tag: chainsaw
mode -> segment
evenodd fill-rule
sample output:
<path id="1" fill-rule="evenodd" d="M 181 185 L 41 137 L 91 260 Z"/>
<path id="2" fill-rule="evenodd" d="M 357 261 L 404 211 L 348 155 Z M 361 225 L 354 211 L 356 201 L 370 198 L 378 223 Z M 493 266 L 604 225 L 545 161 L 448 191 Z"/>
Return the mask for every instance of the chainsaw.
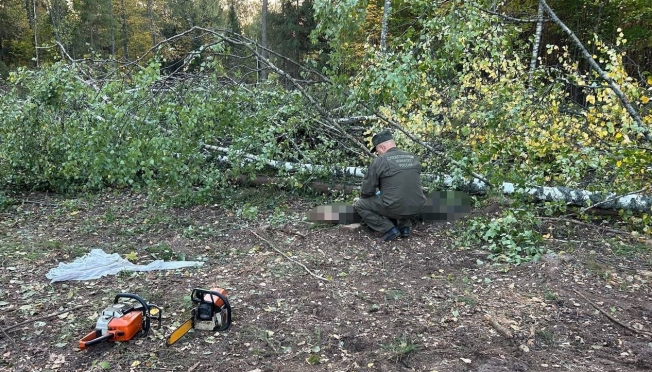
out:
<path id="1" fill-rule="evenodd" d="M 97 344 L 103 341 L 126 341 L 130 340 L 136 336 L 147 337 L 150 327 L 150 320 L 153 318 L 158 320 L 158 326 L 160 329 L 162 312 L 158 306 L 146 303 L 141 297 L 131 294 L 120 293 L 115 296 L 113 304 L 103 310 L 96 323 L 95 330 L 88 334 L 79 341 L 79 348 L 83 350 L 87 347 Z M 138 304 L 126 302 L 118 302 L 122 298 L 126 298 L 136 300 Z"/>
<path id="2" fill-rule="evenodd" d="M 227 294 L 225 290 L 221 288 L 213 288 L 210 290 L 196 288 L 192 290 L 191 299 L 196 306 L 191 310 L 191 317 L 184 323 L 171 333 L 166 342 L 167 346 L 171 346 L 176 342 L 191 329 L 210 331 L 223 331 L 229 328 L 231 321 L 231 307 L 227 298 Z"/>

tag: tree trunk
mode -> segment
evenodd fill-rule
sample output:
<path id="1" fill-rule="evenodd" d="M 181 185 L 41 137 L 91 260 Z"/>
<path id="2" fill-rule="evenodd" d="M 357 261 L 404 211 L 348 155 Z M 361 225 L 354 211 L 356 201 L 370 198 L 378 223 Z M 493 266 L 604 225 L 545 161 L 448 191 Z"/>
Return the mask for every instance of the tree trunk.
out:
<path id="1" fill-rule="evenodd" d="M 267 22 L 268 4 L 268 0 L 263 0 L 262 3 L 261 26 L 261 45 L 262 49 L 261 54 L 264 60 L 268 60 L 267 39 Z M 263 63 L 260 67 L 260 78 L 263 82 L 267 80 L 267 66 Z"/>
<path id="2" fill-rule="evenodd" d="M 153 0 L 147 0 L 147 8 L 149 25 L 149 29 L 151 36 L 152 42 L 152 46 L 156 46 L 156 35 L 154 27 L 154 23 L 153 4 Z"/>
<path id="3" fill-rule="evenodd" d="M 562 201 L 570 205 L 585 207 L 593 207 L 601 209 L 622 209 L 648 213 L 652 212 L 652 196 L 646 195 L 640 191 L 625 195 L 607 194 L 602 194 L 559 186 L 555 187 L 540 186 L 524 188 L 517 188 L 516 184 L 504 182 L 500 190 L 505 194 L 528 195 L 536 201 Z M 340 168 L 309 164 L 300 164 L 274 160 L 262 159 L 254 155 L 236 151 L 234 155 L 217 156 L 218 160 L 225 163 L 244 162 L 262 162 L 275 169 L 283 169 L 287 171 L 309 173 L 326 171 L 338 177 L 347 176 L 363 178 L 366 172 L 366 168 L 360 167 L 346 167 Z M 460 180 L 447 175 L 439 176 L 431 174 L 422 174 L 422 178 L 425 182 L 442 184 L 446 187 L 457 190 L 465 191 L 476 194 L 483 194 L 487 189 L 487 184 L 477 179 L 470 181 Z M 204 145 L 205 148 L 228 154 L 233 152 L 230 149 L 216 146 Z"/>
<path id="4" fill-rule="evenodd" d="M 388 27 L 389 17 L 391 6 L 391 0 L 385 0 L 384 5 L 384 9 L 381 27 L 381 34 L 380 43 L 381 51 L 385 54 L 387 47 L 387 41 Z"/>
<path id="5" fill-rule="evenodd" d="M 531 84 L 532 77 L 533 73 L 537 66 L 537 63 L 541 40 L 543 27 L 543 17 L 544 9 L 541 3 L 539 3 L 538 8 L 537 22 L 534 41 L 531 60 L 530 63 L 528 82 Z"/>
<path id="6" fill-rule="evenodd" d="M 129 61 L 128 44 L 129 38 L 128 40 L 127 25 L 127 21 L 126 10 L 124 2 L 124 0 L 120 0 L 121 9 L 121 13 L 122 23 L 123 50 L 126 62 L 127 61 Z"/>
<path id="7" fill-rule="evenodd" d="M 114 61 L 115 59 L 115 52 L 116 54 L 115 45 L 115 15 L 113 11 L 113 2 L 112 0 L 108 2 L 109 6 L 109 9 L 111 22 L 110 27 L 110 34 L 111 52 L 111 56 Z"/>
<path id="8" fill-rule="evenodd" d="M 39 50 L 37 32 L 38 26 L 37 28 L 38 23 L 37 14 L 37 7 L 36 0 L 33 0 L 33 24 L 35 51 L 35 57 L 36 67 L 39 67 L 39 54 L 38 50 Z"/>
<path id="9" fill-rule="evenodd" d="M 50 18 L 56 42 L 60 49 L 61 58 L 65 58 L 66 54 L 63 43 L 60 37 L 60 32 L 59 28 L 61 24 L 61 16 L 62 10 L 60 9 L 60 5 L 59 0 L 53 0 L 51 6 L 46 0 L 44 3 L 46 9 L 50 15 Z"/>

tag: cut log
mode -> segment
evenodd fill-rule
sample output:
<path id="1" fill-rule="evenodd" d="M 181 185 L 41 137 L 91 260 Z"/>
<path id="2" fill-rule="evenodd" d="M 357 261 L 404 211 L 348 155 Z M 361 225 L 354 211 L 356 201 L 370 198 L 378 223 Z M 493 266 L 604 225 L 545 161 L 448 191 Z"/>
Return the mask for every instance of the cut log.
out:
<path id="1" fill-rule="evenodd" d="M 529 187 L 518 187 L 514 183 L 503 182 L 500 189 L 505 194 L 526 195 L 537 201 L 544 202 L 562 201 L 569 205 L 588 207 L 593 206 L 600 209 L 621 209 L 648 213 L 652 212 L 652 197 L 642 192 L 636 192 L 625 195 L 599 193 L 560 186 L 556 187 L 543 186 Z M 262 162 L 271 167 L 288 171 L 301 173 L 326 172 L 339 177 L 344 176 L 350 176 L 358 178 L 363 178 L 366 171 L 364 167 L 331 167 L 323 165 L 303 164 L 264 159 L 252 154 L 248 154 L 222 147 L 209 145 L 203 145 L 207 149 L 221 152 L 227 155 L 216 156 L 219 161 L 228 163 L 241 162 Z M 469 181 L 446 175 L 437 176 L 432 174 L 423 173 L 422 178 L 426 183 L 441 184 L 450 189 L 464 191 L 474 194 L 482 194 L 486 192 L 487 186 L 483 181 L 476 179 Z M 340 186 L 344 190 L 349 186 Z"/>

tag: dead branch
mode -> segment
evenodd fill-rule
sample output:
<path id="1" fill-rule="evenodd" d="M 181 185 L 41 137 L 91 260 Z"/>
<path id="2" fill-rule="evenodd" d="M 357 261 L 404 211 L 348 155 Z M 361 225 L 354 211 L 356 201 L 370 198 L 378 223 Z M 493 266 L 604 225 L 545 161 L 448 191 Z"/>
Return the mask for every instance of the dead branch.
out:
<path id="1" fill-rule="evenodd" d="M 352 124 L 364 121 L 374 121 L 379 119 L 374 115 L 369 115 L 367 116 L 357 116 L 342 118 L 333 119 L 333 121 L 339 124 Z"/>
<path id="2" fill-rule="evenodd" d="M 330 282 L 330 280 L 319 275 L 314 273 L 303 264 L 300 262 L 288 256 L 280 250 L 272 243 L 268 240 L 264 238 L 252 230 L 250 230 L 251 232 L 277 252 L 290 261 L 300 266 L 308 273 L 314 277 L 321 280 L 328 282 Z"/>
<path id="3" fill-rule="evenodd" d="M 490 314 L 486 313 L 485 313 L 484 317 L 489 323 L 499 334 L 508 339 L 512 339 L 513 335 L 509 329 L 508 329 L 497 322 Z"/>
<path id="4" fill-rule="evenodd" d="M 45 206 L 58 207 L 58 206 L 59 205 L 50 203 L 38 201 L 25 200 L 22 200 L 21 203 L 24 204 L 33 204 Z"/>
<path id="5" fill-rule="evenodd" d="M 83 308 L 87 307 L 87 305 L 79 305 L 81 306 L 74 307 L 74 308 L 61 311 L 45 316 L 36 318 L 36 319 L 27 320 L 16 324 L 3 329 L 2 328 L 3 333 L 11 330 L 26 324 L 33 322 L 37 320 L 43 320 L 51 318 L 61 314 L 74 311 Z"/>
<path id="6" fill-rule="evenodd" d="M 547 221 L 566 222 L 575 224 L 591 228 L 596 228 L 604 231 L 609 232 L 616 234 L 621 235 L 631 236 L 631 233 L 626 231 L 616 229 L 604 226 L 600 226 L 580 221 L 566 218 L 542 217 L 538 217 L 543 221 Z"/>
<path id="7" fill-rule="evenodd" d="M 587 302 L 597 310 L 604 315 L 610 320 L 616 324 L 634 333 L 648 336 L 652 336 L 652 333 L 645 331 L 640 331 L 633 328 L 623 323 L 598 306 L 589 299 L 584 295 L 575 289 L 572 289 L 575 293 Z"/>
<path id="8" fill-rule="evenodd" d="M 1 328 L 0 329 L 6 338 L 10 340 L 13 345 L 16 345 L 16 343 L 14 339 L 8 335 L 5 329 Z"/>
<path id="9" fill-rule="evenodd" d="M 227 41 L 233 44 L 242 46 L 250 50 L 251 53 L 255 55 L 257 59 L 268 66 L 273 71 L 291 82 L 294 87 L 304 96 L 330 125 L 335 128 L 339 135 L 343 136 L 356 145 L 364 153 L 369 156 L 374 156 L 368 148 L 354 137 L 346 132 L 340 125 L 333 120 L 327 112 L 307 90 L 294 78 L 283 70 L 274 65 L 270 60 L 259 53 L 257 47 L 250 42 L 248 42 L 238 39 L 234 39 L 217 33 L 211 30 L 197 27 L 204 32 L 210 33 Z"/>
<path id="10" fill-rule="evenodd" d="M 195 370 L 200 364 L 200 362 L 196 362 L 195 364 L 191 366 L 188 370 L 188 372 L 191 372 Z"/>

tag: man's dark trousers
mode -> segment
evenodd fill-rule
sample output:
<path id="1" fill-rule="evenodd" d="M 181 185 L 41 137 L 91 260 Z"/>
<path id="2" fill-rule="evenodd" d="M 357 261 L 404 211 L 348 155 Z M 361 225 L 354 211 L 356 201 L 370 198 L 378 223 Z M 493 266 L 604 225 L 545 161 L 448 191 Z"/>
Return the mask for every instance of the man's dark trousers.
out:
<path id="1" fill-rule="evenodd" d="M 354 204 L 356 212 L 361 216 L 364 221 L 371 229 L 384 233 L 396 226 L 390 221 L 390 218 L 397 220 L 398 228 L 411 227 L 411 222 L 410 218 L 414 215 L 398 215 L 391 212 L 386 208 L 380 196 L 376 196 L 358 199 Z"/>

